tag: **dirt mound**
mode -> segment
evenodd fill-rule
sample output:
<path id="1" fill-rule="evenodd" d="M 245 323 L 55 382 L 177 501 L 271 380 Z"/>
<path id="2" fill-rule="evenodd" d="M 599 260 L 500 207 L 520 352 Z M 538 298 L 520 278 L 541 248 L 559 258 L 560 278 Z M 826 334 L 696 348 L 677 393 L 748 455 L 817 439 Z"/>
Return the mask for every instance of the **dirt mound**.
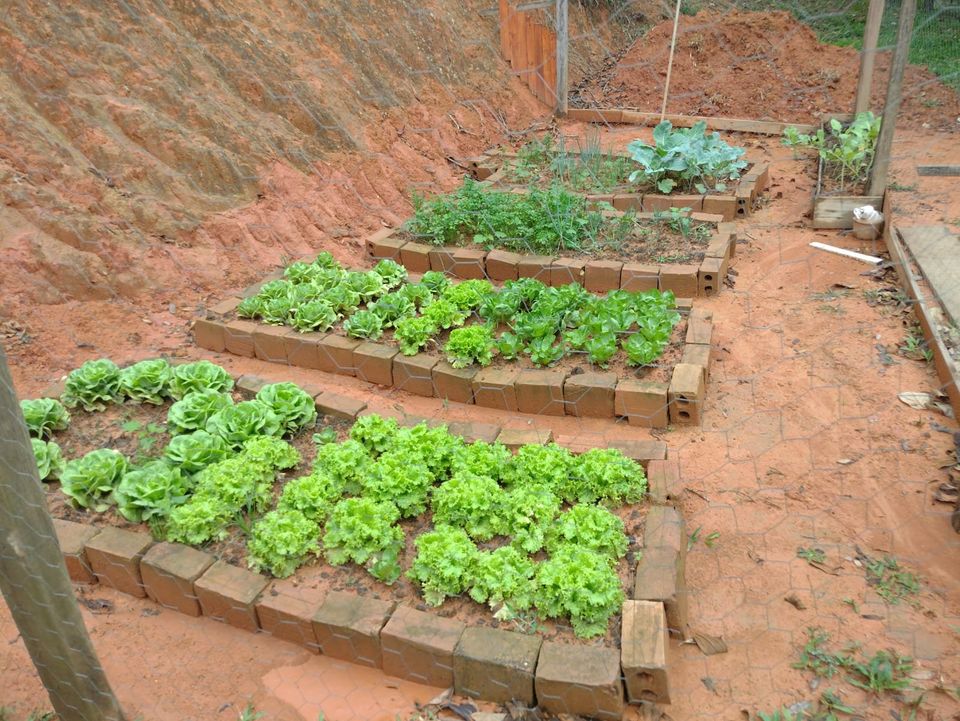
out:
<path id="1" fill-rule="evenodd" d="M 711 116 L 743 117 L 801 122 L 816 121 L 821 113 L 852 110 L 859 70 L 858 51 L 820 43 L 812 29 L 785 12 L 701 12 L 694 16 L 681 16 L 667 112 Z M 585 104 L 632 107 L 648 111 L 660 110 L 673 23 L 665 20 L 635 42 L 619 61 L 580 87 L 579 96 Z M 937 129 L 960 130 L 960 96 L 923 67 L 909 66 L 905 76 L 903 102 L 898 122 L 915 127 L 925 123 Z M 873 91 L 873 109 L 882 108 L 891 54 L 879 53 Z"/>

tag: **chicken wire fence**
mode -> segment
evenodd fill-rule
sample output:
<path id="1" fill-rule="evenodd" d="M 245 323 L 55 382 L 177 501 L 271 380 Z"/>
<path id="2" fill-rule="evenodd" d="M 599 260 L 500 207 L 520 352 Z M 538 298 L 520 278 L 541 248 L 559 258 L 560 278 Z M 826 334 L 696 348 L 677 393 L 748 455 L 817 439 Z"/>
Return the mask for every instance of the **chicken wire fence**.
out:
<path id="1" fill-rule="evenodd" d="M 626 713 L 686 719 L 736 718 L 831 719 L 830 713 L 880 719 L 917 712 L 933 718 L 954 718 L 960 675 L 955 564 L 960 547 L 949 529 L 949 507 L 933 499 L 953 463 L 953 423 L 932 407 L 919 413 L 871 387 L 873 377 L 887 378 L 885 389 L 909 391 L 938 384 L 923 361 L 899 354 L 905 303 L 889 270 L 876 280 L 827 271 L 801 249 L 792 215 L 759 211 L 740 226 L 747 258 L 720 298 L 708 300 L 718 324 L 702 424 L 655 433 L 622 421 L 520 413 L 501 384 L 481 385 L 475 392 L 502 397 L 501 410 L 478 411 L 444 398 L 421 400 L 401 388 L 370 391 L 353 364 L 311 376 L 271 361 L 290 360 L 249 349 L 263 364 L 222 353 L 211 357 L 241 372 L 310 380 L 387 415 L 457 424 L 483 423 L 546 433 L 578 449 L 609 448 L 625 440 L 665 440 L 685 488 L 676 501 L 686 521 L 681 547 L 689 628 L 669 621 L 669 705 L 654 663 L 648 664 L 650 695 Z M 194 549 L 159 544 L 111 510 L 96 514 L 68 509 L 54 484 L 39 484 L 10 381 L 1 376 L 3 441 L 0 565 L 5 600 L 0 719 L 41 718 L 51 704 L 64 720 L 131 717 L 149 719 L 384 719 L 480 718 L 485 711 L 535 719 L 526 708 L 535 699 L 551 714 L 619 717 L 623 702 L 619 613 L 601 639 L 577 640 L 566 619 L 548 624 L 531 612 L 500 621 L 464 593 L 433 610 L 408 579 L 391 588 L 371 582 L 360 567 L 343 572 L 319 559 L 283 584 L 247 571 L 242 543 Z M 583 3 L 572 6 L 571 49 L 575 104 L 658 110 L 668 51 L 662 39 L 646 48 L 645 27 L 660 20 L 659 5 Z M 747 3 L 685 3 L 677 52 L 702 65 L 699 48 L 720 47 L 721 66 L 766 66 L 778 78 L 774 55 L 802 29 L 769 35 L 754 48 L 730 47 L 715 14 L 770 9 Z M 534 134 L 507 126 L 504 114 L 444 77 L 442 53 L 420 67 L 392 54 L 390 38 L 353 37 L 353 46 L 412 78 L 437 77 L 442 97 L 521 143 Z M 959 35 L 955 5 L 920 2 L 910 58 L 956 88 Z M 706 86 L 680 66 L 666 111 L 686 114 L 768 118 L 765 96 L 745 105 L 722 85 Z M 857 44 L 866 2 L 781 4 L 824 42 Z M 261 95 L 263 105 L 345 140 L 360 132 L 331 118 L 317 118 L 303 98 L 314 90 L 294 84 Z M 288 243 L 278 216 L 312 213 L 318 198 L 284 198 L 282 177 L 264 184 L 280 213 L 240 221 L 245 231 L 266 243 Z M 765 95 L 817 100 L 815 109 L 850 110 L 831 89 L 841 81 L 828 69 L 797 85 L 771 79 Z M 497 628 L 519 634 L 471 653 L 491 663 L 461 670 L 460 694 L 450 695 L 464 618 L 480 629 Z M 909 75 L 903 93 L 933 118 L 950 107 L 928 74 Z M 632 598 L 636 562 L 644 557 L 644 514 L 626 518 L 630 542 L 622 583 Z M 550 672 L 570 665 L 563 648 L 576 645 L 586 682 L 552 690 Z M 358 200 L 352 212 L 381 212 L 386 203 L 377 190 L 358 181 L 347 192 Z M 188 181 L 196 193 L 256 175 L 251 166 Z M 375 77 L 364 77 L 360 93 L 375 104 L 391 107 L 399 98 Z M 445 140 L 451 122 L 426 116 L 417 131 Z M 443 189 L 442 181 L 418 173 L 402 184 L 426 193 Z M 621 146 L 645 130 L 604 128 L 603 142 Z M 891 46 L 898 4 L 887 4 L 880 49 Z M 87 333 L 83 358 L 113 355 L 109 344 Z M 277 156 L 309 168 L 307 151 L 277 143 Z M 797 173 L 794 159 L 771 151 L 775 176 Z M 253 27 L 241 13 L 221 11 L 209 23 Z M 170 242 L 142 234 L 143 249 L 174 256 Z M 814 106 L 787 103 L 785 121 L 804 121 Z M 77 219 L 66 220 L 86 249 L 99 244 Z M 897 151 L 904 162 L 924 156 L 915 139 Z M 467 48 L 495 46 L 492 28 L 486 28 Z M 107 430 L 110 441 L 144 432 L 147 420 L 133 430 Z M 323 187 L 340 186 L 342 179 L 315 169 Z M 47 100 L 72 97 L 68 84 L 44 94 Z M 363 165 L 388 153 L 354 149 Z M 14 363 L 19 378 L 29 378 L 26 355 Z M 949 202 L 949 189 L 937 187 L 932 202 Z M 303 255 L 303 244 L 290 243 L 289 259 Z M 416 22 L 427 24 L 428 9 L 414 8 Z M 446 54 L 461 50 L 442 32 Z M 397 140 L 397 155 L 420 143 Z M 858 306 L 860 292 L 872 303 L 870 312 Z M 193 260 L 173 260 L 186 275 Z M 322 420 L 343 434 L 350 425 Z M 514 702 L 485 703 L 470 696 Z"/>

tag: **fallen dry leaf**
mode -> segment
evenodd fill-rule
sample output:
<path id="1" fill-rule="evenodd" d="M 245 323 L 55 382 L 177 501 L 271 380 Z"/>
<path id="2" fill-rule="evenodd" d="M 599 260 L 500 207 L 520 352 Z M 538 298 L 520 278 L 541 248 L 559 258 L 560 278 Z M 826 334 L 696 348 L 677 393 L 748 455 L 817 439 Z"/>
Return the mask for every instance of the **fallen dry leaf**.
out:
<path id="1" fill-rule="evenodd" d="M 728 652 L 728 648 L 724 640 L 720 637 L 698 632 L 693 632 L 692 637 L 699 649 L 706 655 L 714 655 Z"/>

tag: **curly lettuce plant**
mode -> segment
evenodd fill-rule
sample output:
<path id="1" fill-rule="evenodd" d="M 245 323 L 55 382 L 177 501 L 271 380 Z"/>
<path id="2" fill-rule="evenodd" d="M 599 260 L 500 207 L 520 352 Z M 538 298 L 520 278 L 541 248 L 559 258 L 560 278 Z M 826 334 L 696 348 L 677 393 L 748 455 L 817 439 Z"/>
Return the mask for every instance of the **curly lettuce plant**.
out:
<path id="1" fill-rule="evenodd" d="M 435 478 L 440 478 L 448 475 L 452 460 L 464 443 L 461 437 L 451 435 L 445 425 L 431 426 L 422 422 L 412 427 L 399 429 L 392 451 L 409 450 L 418 456 L 427 466 Z"/>
<path id="2" fill-rule="evenodd" d="M 53 480 L 60 477 L 65 465 L 59 445 L 51 441 L 46 441 L 36 438 L 31 438 L 31 443 L 37 467 L 39 477 L 41 481 Z"/>
<path id="3" fill-rule="evenodd" d="M 624 556 L 627 552 L 628 542 L 623 521 L 610 511 L 603 507 L 590 504 L 578 504 L 561 514 L 550 528 L 547 537 L 547 550 L 551 551 L 568 544 L 578 545 L 616 560 Z"/>
<path id="4" fill-rule="evenodd" d="M 578 456 L 572 466 L 568 482 L 561 485 L 561 494 L 567 502 L 594 503 L 636 503 L 642 501 L 647 492 L 647 478 L 641 465 L 626 457 L 618 449 L 602 449 L 594 448 Z"/>
<path id="5" fill-rule="evenodd" d="M 211 416 L 204 430 L 222 437 L 231 448 L 240 448 L 247 439 L 258 435 L 279 436 L 284 432 L 280 417 L 268 406 L 255 399 L 228 406 Z"/>
<path id="6" fill-rule="evenodd" d="M 186 501 L 192 484 L 188 476 L 183 474 L 180 469 L 161 460 L 148 463 L 141 467 L 127 471 L 122 477 L 114 492 L 118 513 L 132 523 L 153 522 L 159 518 L 166 518 L 173 509 Z"/>
<path id="7" fill-rule="evenodd" d="M 284 578 L 291 575 L 313 555 L 319 555 L 319 526 L 298 511 L 290 509 L 277 509 L 269 512 L 253 525 L 247 544 L 249 566 L 257 570 L 265 570 L 275 577 Z"/>
<path id="8" fill-rule="evenodd" d="M 314 464 L 314 471 L 321 471 L 329 475 L 340 484 L 344 492 L 353 494 L 359 492 L 373 460 L 368 451 L 360 442 L 351 439 L 341 443 L 330 443 L 318 446 Z"/>
<path id="9" fill-rule="evenodd" d="M 170 385 L 170 392 L 174 399 L 183 399 L 188 393 L 202 391 L 214 391 L 228 394 L 234 387 L 233 377 L 222 367 L 206 360 L 173 366 L 173 375 Z"/>
<path id="10" fill-rule="evenodd" d="M 494 615 L 499 619 L 508 620 L 517 611 L 529 609 L 533 603 L 535 591 L 534 577 L 537 565 L 525 554 L 511 546 L 504 546 L 491 551 L 481 551 L 477 556 L 469 593 L 472 599 L 479 603 L 485 603 L 498 612 Z"/>
<path id="11" fill-rule="evenodd" d="M 376 457 L 390 449 L 398 432 L 400 427 L 396 419 L 382 417 L 377 414 L 368 414 L 357 419 L 349 432 L 350 438 L 362 444 L 372 456 Z"/>
<path id="12" fill-rule="evenodd" d="M 535 553 L 545 546 L 548 531 L 553 520 L 559 514 L 562 503 L 561 499 L 544 485 L 529 484 L 531 485 L 518 485 L 507 492 L 501 512 L 504 534 L 512 537 L 511 544 L 528 553 Z"/>
<path id="13" fill-rule="evenodd" d="M 473 325 L 452 330 L 444 349 L 449 363 L 455 368 L 465 368 L 470 365 L 488 366 L 493 361 L 493 355 L 496 345 L 491 327 L 485 325 Z"/>
<path id="14" fill-rule="evenodd" d="M 447 597 L 458 595 L 466 591 L 471 585 L 479 553 L 478 549 L 464 530 L 447 526 L 440 526 L 434 530 L 421 535 L 415 539 L 416 555 L 407 575 L 410 579 L 420 583 L 425 601 L 432 606 L 440 606 Z"/>
<path id="15" fill-rule="evenodd" d="M 422 309 L 422 317 L 430 323 L 434 329 L 442 329 L 446 330 L 461 326 L 464 322 L 468 315 L 467 311 L 459 309 L 456 305 L 448 300 L 440 299 L 432 302 Z"/>
<path id="16" fill-rule="evenodd" d="M 135 402 L 161 405 L 169 394 L 173 373 L 171 365 L 165 359 L 159 358 L 141 361 L 125 368 L 120 371 L 120 390 L 124 396 Z"/>
<path id="17" fill-rule="evenodd" d="M 171 434 L 177 434 L 204 429 L 212 417 L 233 404 L 232 396 L 217 389 L 202 390 L 190 391 L 179 400 L 173 403 L 168 411 L 167 418 L 168 429 Z"/>
<path id="18" fill-rule="evenodd" d="M 194 495 L 184 504 L 174 508 L 167 518 L 161 534 L 166 540 L 191 545 L 199 545 L 226 537 L 228 528 L 236 515 L 236 510 L 217 495 L 206 493 Z M 157 531 L 162 530 L 158 524 Z"/>
<path id="19" fill-rule="evenodd" d="M 99 513 L 105 510 L 113 503 L 112 494 L 127 468 L 127 459 L 120 453 L 112 449 L 99 449 L 90 452 L 80 458 L 66 462 L 60 475 L 61 489 L 77 508 L 91 508 Z"/>
<path id="20" fill-rule="evenodd" d="M 256 400 L 271 409 L 278 417 L 285 435 L 291 435 L 311 426 L 315 423 L 317 415 L 314 399 L 297 385 L 291 382 L 282 382 L 264 385 L 256 395 Z"/>
<path id="21" fill-rule="evenodd" d="M 511 461 L 512 455 L 508 447 L 498 442 L 488 443 L 484 441 L 476 441 L 457 448 L 451 460 L 451 474 L 454 475 L 464 472 L 487 476 L 495 480 L 499 480 L 504 467 Z"/>
<path id="22" fill-rule="evenodd" d="M 503 532 L 503 524 L 501 516 L 506 494 L 496 481 L 484 475 L 478 475 L 469 471 L 461 471 L 433 490 L 432 506 L 434 523 L 452 526 L 464 529 L 476 541 L 486 541 Z"/>
<path id="23" fill-rule="evenodd" d="M 285 484 L 276 507 L 281 510 L 296 510 L 315 523 L 324 523 L 333 507 L 343 497 L 343 485 L 329 475 L 320 470 L 315 470 L 310 474 L 293 479 Z"/>
<path id="24" fill-rule="evenodd" d="M 79 405 L 88 412 L 105 410 L 107 403 L 117 402 L 121 398 L 120 383 L 120 369 L 109 359 L 88 360 L 68 375 L 65 384 L 65 391 L 61 398 L 66 407 L 73 408 Z"/>
<path id="25" fill-rule="evenodd" d="M 409 356 L 415 355 L 429 343 L 430 339 L 438 332 L 438 327 L 428 318 L 422 317 L 408 317 L 398 320 L 395 326 L 394 337 L 398 343 L 402 354 Z"/>
<path id="26" fill-rule="evenodd" d="M 603 635 L 607 630 L 610 618 L 621 609 L 625 597 L 619 577 L 608 557 L 578 545 L 561 545 L 555 549 L 549 558 L 538 566 L 535 579 L 536 583 L 535 605 L 542 616 L 549 618 L 569 617 L 576 636 L 587 638 Z"/>
<path id="27" fill-rule="evenodd" d="M 376 501 L 390 501 L 397 507 L 404 518 L 420 515 L 426 510 L 428 495 L 435 478 L 424 461 L 421 455 L 408 448 L 400 448 L 383 453 L 368 470 L 363 487 L 363 495 Z"/>
<path id="28" fill-rule="evenodd" d="M 51 438 L 54 431 L 65 430 L 69 426 L 70 414 L 59 400 L 51 398 L 20 400 L 20 408 L 30 435 L 36 438 Z"/>
<path id="29" fill-rule="evenodd" d="M 276 436 L 256 435 L 244 441 L 241 452 L 247 461 L 261 464 L 273 470 L 288 470 L 298 465 L 302 459 L 298 450 L 289 443 Z"/>
<path id="30" fill-rule="evenodd" d="M 322 541 L 326 559 L 333 565 L 342 565 L 350 561 L 365 566 L 370 574 L 387 584 L 393 584 L 402 573 L 399 561 L 404 542 L 403 530 L 395 523 L 399 520 L 399 511 L 392 503 L 374 501 L 368 498 L 348 498 L 337 503 L 333 508 L 327 521 Z"/>
<path id="31" fill-rule="evenodd" d="M 571 469 L 577 459 L 565 448 L 554 443 L 543 445 L 529 445 L 521 447 L 512 458 L 502 474 L 503 482 L 509 487 L 529 486 L 534 485 L 557 491 L 567 484 Z"/>

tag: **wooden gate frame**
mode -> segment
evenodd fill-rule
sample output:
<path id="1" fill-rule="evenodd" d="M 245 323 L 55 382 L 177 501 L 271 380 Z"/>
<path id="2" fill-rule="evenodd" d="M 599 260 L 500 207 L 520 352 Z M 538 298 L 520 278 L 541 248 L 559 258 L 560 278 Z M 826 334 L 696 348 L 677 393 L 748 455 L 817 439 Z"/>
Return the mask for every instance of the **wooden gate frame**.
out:
<path id="1" fill-rule="evenodd" d="M 501 52 L 504 58 L 509 61 L 512 69 L 527 85 L 537 98 L 554 108 L 558 114 L 565 115 L 567 111 L 567 88 L 568 0 L 537 0 L 530 2 L 517 2 L 513 0 L 499 0 L 499 29 Z M 554 9 L 552 28 L 535 17 L 536 11 L 548 11 Z"/>

